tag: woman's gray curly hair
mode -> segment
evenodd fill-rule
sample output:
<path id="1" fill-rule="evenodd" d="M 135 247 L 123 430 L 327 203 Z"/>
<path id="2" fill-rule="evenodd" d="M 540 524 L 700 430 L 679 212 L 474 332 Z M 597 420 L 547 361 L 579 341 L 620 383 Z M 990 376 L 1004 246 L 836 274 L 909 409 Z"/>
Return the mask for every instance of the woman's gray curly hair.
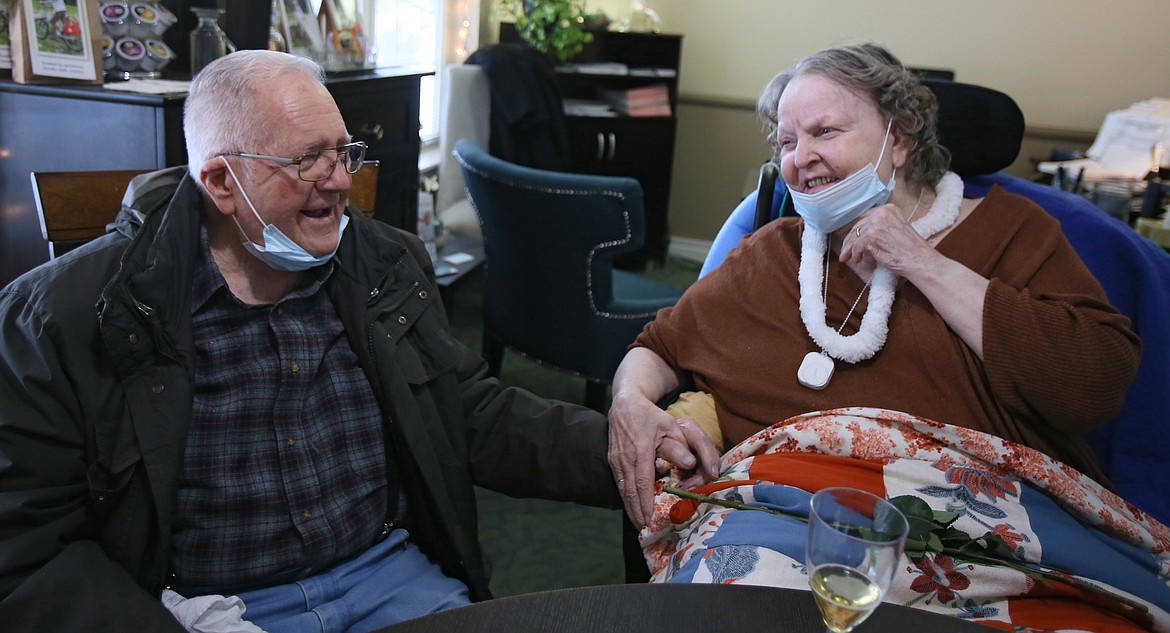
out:
<path id="1" fill-rule="evenodd" d="M 769 144 L 775 146 L 778 102 L 789 81 L 803 74 L 817 74 L 832 80 L 853 91 L 870 99 L 887 119 L 892 120 L 892 130 L 897 136 L 911 141 L 907 163 L 903 168 L 909 181 L 935 186 L 950 166 L 950 151 L 940 145 L 937 128 L 938 104 L 935 95 L 884 46 L 873 42 L 832 48 L 804 57 L 769 81 L 757 102 L 757 114 L 766 126 Z"/>

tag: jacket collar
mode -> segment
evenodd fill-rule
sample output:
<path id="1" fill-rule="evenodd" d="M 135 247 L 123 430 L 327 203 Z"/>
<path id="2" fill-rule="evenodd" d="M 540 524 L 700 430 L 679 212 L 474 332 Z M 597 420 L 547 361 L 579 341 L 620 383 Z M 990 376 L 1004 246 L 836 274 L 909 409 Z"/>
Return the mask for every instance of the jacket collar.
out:
<path id="1" fill-rule="evenodd" d="M 189 318 L 191 283 L 198 260 L 200 227 L 203 221 L 203 197 L 197 184 L 184 168 L 177 167 L 139 176 L 128 191 L 116 223 L 117 230 L 133 238 L 122 258 L 118 272 L 103 291 L 99 311 L 103 315 L 115 303 L 156 314 L 160 325 L 169 332 L 178 332 Z M 369 293 L 391 281 L 387 275 L 420 272 L 410 262 L 403 239 L 398 230 L 351 212 L 351 226 L 345 231 L 335 259 L 341 274 L 356 285 L 355 291 Z"/>

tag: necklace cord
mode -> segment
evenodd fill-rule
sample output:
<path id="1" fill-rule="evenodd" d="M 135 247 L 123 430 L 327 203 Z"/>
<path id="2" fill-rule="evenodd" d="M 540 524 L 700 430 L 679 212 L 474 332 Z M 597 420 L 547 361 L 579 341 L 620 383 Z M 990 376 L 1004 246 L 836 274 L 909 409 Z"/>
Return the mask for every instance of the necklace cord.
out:
<path id="1" fill-rule="evenodd" d="M 871 286 L 872 276 L 869 281 L 868 279 L 863 288 L 856 298 L 840 325 L 836 331 L 839 336 L 844 328 L 866 291 Z M 822 296 L 822 301 L 827 305 L 827 292 L 829 273 L 830 253 L 831 249 L 826 248 L 824 276 L 824 282 Z M 916 204 L 909 217 L 906 221 L 910 223 L 916 215 L 926 188 L 922 188 L 916 202 Z"/>

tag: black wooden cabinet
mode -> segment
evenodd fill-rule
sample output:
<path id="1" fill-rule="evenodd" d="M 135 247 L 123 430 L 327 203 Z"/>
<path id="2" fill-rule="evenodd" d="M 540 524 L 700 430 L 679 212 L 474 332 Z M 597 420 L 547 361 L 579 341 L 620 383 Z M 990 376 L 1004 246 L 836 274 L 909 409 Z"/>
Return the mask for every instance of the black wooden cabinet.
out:
<path id="1" fill-rule="evenodd" d="M 635 177 L 642 185 L 645 203 L 646 225 L 645 245 L 640 256 L 627 263 L 638 265 L 647 259 L 664 260 L 669 244 L 668 205 L 677 123 L 676 116 L 638 117 L 623 116 L 611 117 L 576 116 L 569 114 L 566 118 L 567 133 L 574 170 L 584 173 Z M 592 30 L 594 39 L 569 65 L 558 67 L 556 78 L 562 98 L 601 100 L 603 90 L 619 91 L 653 84 L 665 84 L 668 90 L 672 112 L 677 113 L 678 82 L 682 37 L 678 35 L 616 32 Z M 609 72 L 581 72 L 577 64 L 613 63 L 622 65 Z M 501 42 L 520 42 L 513 24 L 502 23 L 500 34 Z"/>
<path id="2" fill-rule="evenodd" d="M 185 94 L 145 95 L 115 91 L 96 86 L 24 85 L 0 79 L 0 285 L 48 259 L 47 246 L 42 237 L 29 177 L 29 172 L 119 169 L 155 169 L 187 163 L 181 123 Z M 330 77 L 327 84 L 353 136 L 370 144 L 367 158 L 380 160 L 376 218 L 412 231 L 417 218 L 419 99 L 420 77 L 432 73 L 432 69 L 404 68 Z"/>
<path id="3" fill-rule="evenodd" d="M 644 258 L 634 258 L 633 264 L 637 265 L 647 258 L 661 262 L 666 254 L 669 240 L 668 217 L 668 203 L 676 123 L 673 117 L 638 118 L 632 117 L 569 117 L 567 121 L 570 151 L 573 157 L 575 169 L 585 173 L 634 177 L 642 185 L 645 210 L 645 231 Z"/>

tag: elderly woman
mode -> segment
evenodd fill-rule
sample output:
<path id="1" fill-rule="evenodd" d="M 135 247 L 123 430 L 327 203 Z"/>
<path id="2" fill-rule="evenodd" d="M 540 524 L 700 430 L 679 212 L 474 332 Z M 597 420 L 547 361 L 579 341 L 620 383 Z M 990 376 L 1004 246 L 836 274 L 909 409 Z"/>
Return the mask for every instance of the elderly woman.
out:
<path id="1" fill-rule="evenodd" d="M 645 526 L 653 508 L 656 449 L 689 474 L 686 486 L 717 476 L 719 453 L 690 420 L 679 423 L 655 403 L 685 381 L 713 397 L 719 428 L 730 446 L 775 423 L 801 413 L 853 406 L 888 409 L 987 433 L 1038 450 L 1106 484 L 1081 435 L 1117 411 L 1138 365 L 1140 346 L 1126 319 L 1108 304 L 1105 293 L 1063 237 L 1059 223 L 1027 199 L 994 188 L 982 199 L 963 199 L 963 181 L 948 170 L 949 154 L 937 141 L 935 97 L 884 47 L 870 44 L 829 49 L 801 60 L 767 84 L 757 107 L 770 129 L 782 175 L 799 218 L 782 218 L 748 236 L 719 267 L 696 283 L 673 309 L 663 310 L 634 343 L 615 376 L 609 453 L 630 517 Z"/>

